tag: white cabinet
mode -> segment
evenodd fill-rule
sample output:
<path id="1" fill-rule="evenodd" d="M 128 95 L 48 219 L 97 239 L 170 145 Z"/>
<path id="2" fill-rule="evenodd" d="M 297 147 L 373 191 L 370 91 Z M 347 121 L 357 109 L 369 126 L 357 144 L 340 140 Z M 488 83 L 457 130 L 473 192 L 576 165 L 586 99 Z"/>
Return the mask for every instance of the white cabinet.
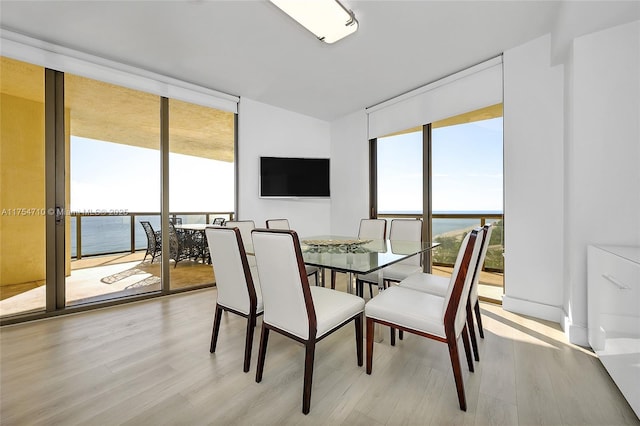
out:
<path id="1" fill-rule="evenodd" d="M 614 246 L 588 246 L 588 333 L 589 343 L 635 412 L 640 418 L 640 247 Z"/>

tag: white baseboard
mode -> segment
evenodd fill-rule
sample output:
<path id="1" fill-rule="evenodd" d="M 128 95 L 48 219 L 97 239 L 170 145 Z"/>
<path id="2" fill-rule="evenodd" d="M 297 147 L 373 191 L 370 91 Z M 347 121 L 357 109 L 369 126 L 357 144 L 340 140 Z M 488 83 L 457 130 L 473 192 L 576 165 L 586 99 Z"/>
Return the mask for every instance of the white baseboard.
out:
<path id="1" fill-rule="evenodd" d="M 502 302 L 503 309 L 508 311 L 558 323 L 562 326 L 564 323 L 564 310 L 559 306 L 554 306 L 517 298 L 505 295 L 504 294 Z"/>
<path id="2" fill-rule="evenodd" d="M 561 306 L 553 306 L 527 300 L 504 295 L 502 302 L 503 309 L 507 311 L 558 323 L 565 332 L 570 343 L 581 346 L 589 347 L 588 338 L 588 329 L 583 325 L 573 324 L 568 317 Z"/>
<path id="3" fill-rule="evenodd" d="M 564 320 L 564 330 L 570 342 L 570 343 L 581 346 L 586 347 L 590 347 L 588 340 L 588 329 L 586 326 L 582 325 L 573 324 L 567 315 L 565 315 Z"/>

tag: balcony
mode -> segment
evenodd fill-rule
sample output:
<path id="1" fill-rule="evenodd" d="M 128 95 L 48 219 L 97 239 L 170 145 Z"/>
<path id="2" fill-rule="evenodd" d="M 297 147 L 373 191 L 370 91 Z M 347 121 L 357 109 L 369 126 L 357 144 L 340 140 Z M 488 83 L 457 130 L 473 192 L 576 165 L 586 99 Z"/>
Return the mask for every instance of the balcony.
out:
<path id="1" fill-rule="evenodd" d="M 160 214 L 156 212 L 128 212 L 121 215 L 72 213 L 69 221 L 71 238 L 67 243 L 70 255 L 68 272 L 65 281 L 65 300 L 68 307 L 159 291 L 161 282 L 161 261 L 157 258 L 152 263 L 149 256 L 144 260 L 147 247 L 147 237 L 139 221 L 148 220 L 156 230 L 160 230 Z M 21 313 L 43 311 L 46 299 L 45 282 L 44 277 L 40 280 L 0 286 L 0 310 L 3 317 Z M 170 260 L 170 289 L 178 291 L 182 289 L 209 286 L 214 284 L 215 279 L 211 265 L 200 259 L 182 259 L 176 264 Z M 175 212 L 170 215 L 170 219 L 180 218 L 184 224 L 210 224 L 217 216 L 229 220 L 233 218 L 233 212 Z"/>

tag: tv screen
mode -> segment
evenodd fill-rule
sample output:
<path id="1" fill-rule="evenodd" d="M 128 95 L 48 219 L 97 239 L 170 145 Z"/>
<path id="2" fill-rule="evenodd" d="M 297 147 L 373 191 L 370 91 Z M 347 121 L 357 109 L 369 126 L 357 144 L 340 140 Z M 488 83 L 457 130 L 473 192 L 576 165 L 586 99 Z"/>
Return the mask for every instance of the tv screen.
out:
<path id="1" fill-rule="evenodd" d="M 272 157 L 260 157 L 260 197 L 330 197 L 330 173 L 329 158 L 294 158 Z"/>

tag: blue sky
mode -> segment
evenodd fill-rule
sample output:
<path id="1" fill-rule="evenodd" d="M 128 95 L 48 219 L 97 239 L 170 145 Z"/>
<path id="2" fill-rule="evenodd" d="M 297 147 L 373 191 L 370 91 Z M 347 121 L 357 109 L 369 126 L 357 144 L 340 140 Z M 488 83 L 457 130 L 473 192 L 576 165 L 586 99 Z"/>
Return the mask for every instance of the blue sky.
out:
<path id="1" fill-rule="evenodd" d="M 433 211 L 503 211 L 503 162 L 502 117 L 471 123 L 434 129 L 432 135 Z M 422 132 L 407 134 L 378 139 L 378 207 L 380 212 L 422 211 Z"/>
<path id="2" fill-rule="evenodd" d="M 433 211 L 503 211 L 502 160 L 502 117 L 468 124 L 433 129 Z M 71 136 L 71 210 L 121 209 L 140 212 L 160 211 L 160 153 L 156 150 L 99 141 Z M 380 212 L 422 211 L 422 133 L 418 132 L 378 139 L 378 204 Z M 170 157 L 170 211 L 233 211 L 233 198 L 234 164 L 173 153 Z"/>
<path id="3" fill-rule="evenodd" d="M 100 141 L 71 136 L 71 210 L 123 209 L 138 212 L 160 212 L 160 152 L 156 150 Z M 233 198 L 234 164 L 230 163 L 173 153 L 169 155 L 170 164 L 170 211 L 233 211 Z"/>

